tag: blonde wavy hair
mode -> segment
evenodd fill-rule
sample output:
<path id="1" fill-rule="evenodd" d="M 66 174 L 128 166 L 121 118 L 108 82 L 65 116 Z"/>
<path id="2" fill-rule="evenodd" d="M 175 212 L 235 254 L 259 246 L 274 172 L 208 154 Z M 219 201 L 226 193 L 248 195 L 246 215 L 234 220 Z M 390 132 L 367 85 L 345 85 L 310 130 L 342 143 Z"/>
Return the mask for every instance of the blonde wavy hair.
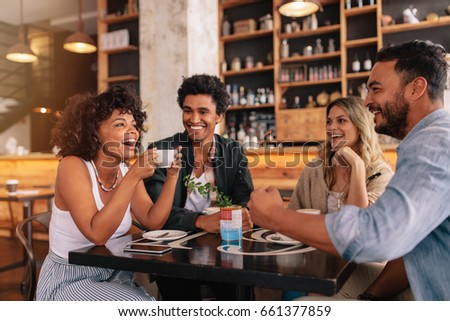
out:
<path id="1" fill-rule="evenodd" d="M 357 128 L 359 132 L 359 138 L 354 149 L 357 154 L 363 161 L 365 165 L 366 178 L 374 163 L 380 159 L 387 161 L 384 156 L 378 141 L 377 133 L 375 133 L 373 116 L 365 106 L 363 100 L 356 96 L 349 96 L 347 97 L 341 97 L 330 102 L 326 109 L 326 114 L 328 119 L 331 108 L 335 106 L 341 107 L 346 113 L 350 120 Z M 324 160 L 324 179 L 330 189 L 335 182 L 335 178 L 333 168 L 333 158 L 335 153 L 331 147 L 331 143 L 327 135 L 325 145 L 319 155 L 322 160 Z"/>

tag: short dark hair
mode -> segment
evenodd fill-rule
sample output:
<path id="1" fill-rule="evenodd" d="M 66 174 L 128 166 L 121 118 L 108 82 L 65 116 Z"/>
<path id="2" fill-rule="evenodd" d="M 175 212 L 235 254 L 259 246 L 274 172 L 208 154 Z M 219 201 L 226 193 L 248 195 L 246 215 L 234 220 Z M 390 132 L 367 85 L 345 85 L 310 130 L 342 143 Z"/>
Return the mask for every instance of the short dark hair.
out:
<path id="1" fill-rule="evenodd" d="M 132 114 L 136 123 L 136 127 L 139 132 L 143 130 L 143 124 L 147 117 L 146 113 L 142 108 L 142 102 L 131 85 L 112 85 L 109 89 L 99 95 L 92 92 L 81 93 L 69 98 L 61 117 L 52 129 L 51 144 L 56 146 L 60 149 L 58 155 L 59 157 L 73 156 L 77 156 L 87 161 L 92 160 L 100 149 L 103 143 L 98 136 L 98 131 L 101 122 L 109 118 L 116 108 L 123 114 L 128 113 Z"/>
<path id="2" fill-rule="evenodd" d="M 187 95 L 197 95 L 202 94 L 211 96 L 216 105 L 216 111 L 218 115 L 224 114 L 229 105 L 231 101 L 230 96 L 226 89 L 225 85 L 217 76 L 204 74 L 198 74 L 187 78 L 183 78 L 183 81 L 181 85 L 178 90 L 178 94 L 177 101 L 180 108 L 183 108 L 184 101 Z"/>
<path id="3" fill-rule="evenodd" d="M 447 79 L 447 73 L 448 65 L 445 59 L 446 51 L 443 46 L 427 40 L 415 40 L 413 41 L 404 43 L 391 47 L 383 48 L 377 53 L 376 62 L 380 62 L 397 60 L 394 68 L 397 73 L 401 75 L 402 84 L 405 85 L 417 77 L 423 77 L 427 80 L 428 86 L 428 94 L 431 100 L 442 100 Z"/>

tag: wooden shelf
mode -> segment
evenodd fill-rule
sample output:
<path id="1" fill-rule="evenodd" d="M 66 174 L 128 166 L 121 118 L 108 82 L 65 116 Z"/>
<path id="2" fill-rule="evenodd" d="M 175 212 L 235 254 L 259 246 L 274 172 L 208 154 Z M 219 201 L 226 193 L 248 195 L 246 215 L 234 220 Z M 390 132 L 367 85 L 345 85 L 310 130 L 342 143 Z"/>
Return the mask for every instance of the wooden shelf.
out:
<path id="1" fill-rule="evenodd" d="M 308 81 L 288 82 L 282 82 L 278 83 L 281 88 L 299 87 L 310 86 L 328 84 L 340 83 L 341 82 L 341 78 L 336 78 L 332 79 L 315 81 Z"/>
<path id="2" fill-rule="evenodd" d="M 378 41 L 378 38 L 376 37 L 372 37 L 370 38 L 357 39 L 353 40 L 348 40 L 345 45 L 348 48 L 352 48 L 365 46 L 372 45 L 376 45 Z"/>
<path id="3" fill-rule="evenodd" d="M 383 34 L 400 33 L 398 32 L 417 30 L 431 28 L 433 28 L 450 25 L 450 16 L 441 16 L 438 21 L 422 21 L 416 24 L 400 24 L 388 26 L 385 26 L 381 28 Z"/>
<path id="4" fill-rule="evenodd" d="M 341 26 L 339 25 L 341 24 L 333 24 L 335 25 L 325 26 L 319 27 L 319 28 L 315 30 L 311 30 L 301 31 L 289 33 L 280 33 L 279 36 L 280 39 L 289 39 L 305 37 L 323 34 L 331 33 L 340 31 Z"/>
<path id="5" fill-rule="evenodd" d="M 368 14 L 374 12 L 376 12 L 377 8 L 377 6 L 376 4 L 374 5 L 368 5 L 360 7 L 357 7 L 345 10 L 344 13 L 346 17 L 350 17 L 360 15 Z"/>
<path id="6" fill-rule="evenodd" d="M 219 31 L 225 14 L 231 22 L 243 19 L 253 19 L 257 21 L 264 13 L 270 13 L 273 17 L 273 30 L 261 30 L 224 36 L 219 36 L 219 48 L 218 63 L 219 69 L 224 60 L 239 57 L 253 56 L 255 61 L 265 61 L 268 53 L 273 53 L 273 64 L 260 68 L 242 69 L 238 71 L 228 70 L 219 74 L 221 78 L 227 85 L 236 85 L 254 89 L 260 87 L 273 88 L 275 103 L 271 105 L 247 106 L 230 106 L 229 110 L 241 111 L 246 113 L 253 108 L 272 108 L 263 111 L 274 114 L 277 139 L 288 140 L 298 143 L 313 140 L 320 140 L 324 130 L 316 131 L 325 122 L 323 109 L 317 111 L 318 117 L 311 120 L 315 126 L 303 128 L 308 109 L 280 109 L 284 97 L 288 106 L 294 105 L 294 97 L 298 95 L 303 103 L 309 94 L 315 95 L 322 90 L 329 91 L 339 90 L 344 96 L 348 95 L 349 89 L 357 83 L 367 81 L 371 72 L 363 69 L 363 58 L 361 62 L 361 72 L 351 72 L 352 57 L 356 54 L 360 57 L 368 53 L 372 59 L 376 51 L 383 47 L 383 43 L 414 40 L 420 33 L 420 37 L 448 45 L 445 34 L 450 31 L 450 16 L 441 16 L 438 21 L 422 21 L 417 24 L 401 24 L 381 27 L 381 15 L 400 12 L 404 9 L 400 4 L 392 0 L 376 0 L 376 4 L 370 5 L 368 0 L 364 0 L 365 5 L 361 7 L 355 6 L 356 0 L 351 1 L 354 7 L 345 10 L 346 0 L 320 0 L 326 14 L 317 16 L 320 27 L 315 30 L 304 30 L 288 33 L 284 32 L 284 25 L 291 22 L 292 18 L 280 16 L 278 8 L 285 0 L 216 0 L 219 4 Z M 280 82 L 281 74 L 286 72 L 286 69 L 312 67 L 330 64 L 341 72 L 338 78 L 314 81 L 294 81 Z M 303 55 L 303 49 L 308 43 L 314 46 L 316 38 L 321 38 L 325 50 L 329 38 L 334 38 L 336 51 L 307 56 Z M 288 41 L 291 54 L 296 52 L 300 55 L 281 58 L 281 46 L 284 40 Z M 418 0 L 416 4 L 424 12 L 433 11 L 431 1 Z M 332 21 L 330 25 L 325 25 L 326 20 Z M 442 11 L 437 14 L 446 15 Z M 298 24 L 303 19 L 297 19 Z M 306 135 L 309 130 L 310 136 Z"/>
<path id="7" fill-rule="evenodd" d="M 220 40 L 225 43 L 229 42 L 240 41 L 255 38 L 266 36 L 272 36 L 273 32 L 273 30 L 257 30 L 255 31 L 239 33 L 221 37 Z"/>
<path id="8" fill-rule="evenodd" d="M 262 2 L 262 0 L 225 0 L 225 2 L 220 2 L 219 4 L 219 8 L 222 9 L 227 9 L 245 5 L 247 5 Z"/>
<path id="9" fill-rule="evenodd" d="M 121 82 L 128 81 L 137 81 L 139 78 L 137 76 L 133 75 L 124 75 L 120 76 L 108 77 L 105 81 L 109 83 Z"/>
<path id="10" fill-rule="evenodd" d="M 102 53 L 111 54 L 115 54 L 119 53 L 128 52 L 138 51 L 138 47 L 133 45 L 131 45 L 124 47 L 120 48 L 116 48 L 112 49 L 101 50 Z"/>
<path id="11" fill-rule="evenodd" d="M 100 21 L 106 24 L 115 24 L 124 22 L 129 21 L 135 20 L 139 18 L 139 13 L 133 13 L 135 14 L 129 14 L 120 16 L 116 16 L 106 17 Z"/>
<path id="12" fill-rule="evenodd" d="M 273 71 L 274 67 L 273 65 L 267 65 L 265 66 L 252 68 L 248 68 L 242 69 L 238 71 L 232 71 L 232 70 L 224 72 L 221 73 L 222 76 L 227 77 L 237 76 L 247 74 L 257 73 L 269 71 Z"/>
<path id="13" fill-rule="evenodd" d="M 366 71 L 362 72 L 359 72 L 347 73 L 347 79 L 353 79 L 368 78 L 370 75 L 370 71 Z"/>
<path id="14" fill-rule="evenodd" d="M 274 106 L 274 104 L 260 104 L 258 105 L 232 105 L 227 108 L 227 111 L 239 110 L 248 109 L 256 109 L 269 108 L 273 108 Z"/>
<path id="15" fill-rule="evenodd" d="M 282 58 L 280 59 L 280 63 L 304 62 L 309 61 L 313 61 L 318 60 L 335 58 L 340 57 L 341 53 L 340 51 L 336 51 L 334 52 L 326 53 L 307 56 L 302 55 L 300 56 L 295 56 L 286 58 Z"/>

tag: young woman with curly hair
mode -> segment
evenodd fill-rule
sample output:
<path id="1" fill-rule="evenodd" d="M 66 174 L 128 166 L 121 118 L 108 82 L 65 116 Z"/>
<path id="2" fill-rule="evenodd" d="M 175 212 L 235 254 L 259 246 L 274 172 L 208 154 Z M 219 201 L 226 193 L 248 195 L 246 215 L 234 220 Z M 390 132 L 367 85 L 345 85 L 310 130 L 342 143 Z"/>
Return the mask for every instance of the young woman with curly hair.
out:
<path id="1" fill-rule="evenodd" d="M 142 103 L 131 88 L 115 85 L 100 95 L 90 94 L 80 94 L 70 98 L 61 118 L 54 128 L 52 134 L 52 143 L 59 147 L 58 157 L 62 157 L 58 167 L 55 188 L 55 195 L 49 233 L 49 241 L 50 249 L 42 267 L 37 288 L 37 300 L 155 300 L 142 288 L 135 285 L 133 273 L 102 268 L 72 265 L 68 263 L 68 251 L 88 246 L 103 245 L 108 241 L 126 234 L 131 227 L 133 214 L 138 221 L 148 229 L 160 229 L 167 220 L 171 207 L 180 165 L 180 153 L 167 172 L 167 179 L 157 202 L 153 203 L 145 190 L 143 179 L 153 175 L 157 165 L 155 149 L 150 150 L 140 156 L 134 164 L 129 167 L 124 163 L 135 157 L 137 145 L 146 115 L 142 108 Z"/>

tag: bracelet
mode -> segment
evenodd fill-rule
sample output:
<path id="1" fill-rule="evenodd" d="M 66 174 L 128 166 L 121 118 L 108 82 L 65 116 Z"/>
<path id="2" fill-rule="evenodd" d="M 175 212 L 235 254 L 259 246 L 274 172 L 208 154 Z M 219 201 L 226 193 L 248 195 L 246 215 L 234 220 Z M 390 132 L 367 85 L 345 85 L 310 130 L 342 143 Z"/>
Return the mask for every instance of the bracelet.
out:
<path id="1" fill-rule="evenodd" d="M 381 299 L 372 293 L 365 291 L 367 292 L 361 293 L 363 294 L 358 295 L 357 300 L 361 300 L 376 301 L 380 301 Z"/>

